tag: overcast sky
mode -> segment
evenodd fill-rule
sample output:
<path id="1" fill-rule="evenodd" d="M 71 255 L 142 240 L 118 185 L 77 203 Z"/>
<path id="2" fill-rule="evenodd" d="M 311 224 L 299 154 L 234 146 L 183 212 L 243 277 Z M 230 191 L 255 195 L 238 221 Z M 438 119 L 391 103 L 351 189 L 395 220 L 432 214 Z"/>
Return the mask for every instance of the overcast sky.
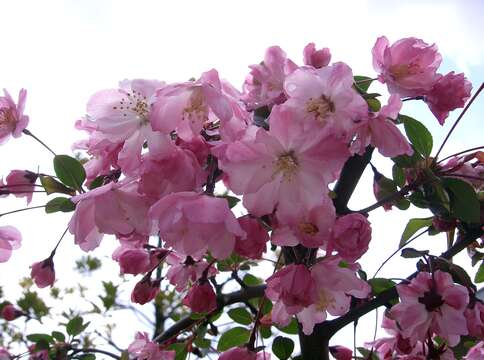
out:
<path id="1" fill-rule="evenodd" d="M 240 88 L 250 64 L 260 62 L 267 46 L 280 45 L 296 63 L 302 63 L 302 49 L 309 41 L 331 49 L 334 61 L 346 61 L 357 74 L 375 76 L 371 66 L 371 49 L 378 36 L 385 35 L 392 41 L 412 35 L 438 45 L 444 59 L 441 72 L 464 71 L 477 90 L 484 77 L 482 35 L 482 24 L 484 20 L 484 2 L 479 0 L 433 1 L 260 1 L 167 1 L 75 0 L 27 1 L 2 1 L 2 19 L 0 26 L 2 37 L 2 56 L 0 62 L 0 86 L 15 93 L 22 87 L 28 89 L 27 110 L 31 120 L 29 128 L 59 153 L 69 153 L 71 144 L 85 135 L 73 129 L 74 121 L 84 114 L 86 101 L 95 91 L 116 86 L 118 81 L 127 78 L 155 78 L 169 82 L 186 80 L 214 67 L 221 76 Z M 0 219 L 0 226 L 10 224 L 18 227 L 24 235 L 23 248 L 16 252 L 9 263 L 0 265 L 0 285 L 17 294 L 16 278 L 28 274 L 30 264 L 47 256 L 69 219 L 69 215 L 40 216 L 41 209 Z M 400 213 L 396 210 L 390 213 L 377 210 L 369 217 L 374 226 L 373 253 L 362 260 L 363 267 L 371 273 L 385 257 L 395 249 L 407 219 L 412 216 L 428 216 L 427 212 Z M 51 172 L 49 154 L 26 136 L 0 147 L 0 176 L 6 176 L 10 169 L 27 169 Z M 480 145 L 484 102 L 481 98 L 468 113 L 444 152 Z M 454 113 L 442 128 L 423 104 L 406 104 L 402 112 L 413 114 L 431 129 L 437 147 L 458 114 Z M 58 269 L 68 274 L 73 260 L 81 254 L 69 237 L 58 255 L 66 260 L 58 263 Z M 354 208 L 361 208 L 372 203 L 371 178 L 367 173 L 353 203 Z M 383 275 L 401 277 L 413 271 L 414 261 L 396 259 L 384 270 Z M 16 201 L 1 199 L 0 213 L 24 206 L 24 200 Z M 417 247 L 435 246 L 436 251 L 443 248 L 444 239 L 430 238 L 421 242 Z M 362 324 L 358 340 L 370 340 L 367 330 L 373 326 L 373 317 Z M 334 343 L 352 345 L 351 330 L 335 336 Z M 378 158 L 374 161 L 389 175 L 388 162 Z M 133 336 L 131 327 L 121 335 L 125 341 Z M 44 204 L 43 198 L 39 195 L 34 204 Z"/>

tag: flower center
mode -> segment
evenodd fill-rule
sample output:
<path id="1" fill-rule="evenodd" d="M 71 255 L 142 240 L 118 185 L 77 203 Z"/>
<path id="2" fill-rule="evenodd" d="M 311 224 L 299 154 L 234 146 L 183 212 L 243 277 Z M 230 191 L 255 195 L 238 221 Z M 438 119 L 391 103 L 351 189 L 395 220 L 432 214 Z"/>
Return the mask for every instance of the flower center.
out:
<path id="1" fill-rule="evenodd" d="M 410 63 L 408 64 L 404 64 L 394 65 L 389 68 L 390 72 L 394 80 L 399 80 L 408 76 L 417 74 L 420 70 L 420 68 L 418 64 L 414 63 Z"/>
<path id="2" fill-rule="evenodd" d="M 201 88 L 195 88 L 192 93 L 189 99 L 188 104 L 183 110 L 184 114 L 191 122 L 195 122 L 197 120 L 205 121 L 208 120 L 208 109 L 204 101 L 203 94 Z"/>
<path id="3" fill-rule="evenodd" d="M 16 120 L 12 109 L 8 108 L 1 108 L 0 111 L 0 131 L 8 130 L 7 131 L 12 133 L 15 128 L 16 124 Z"/>
<path id="4" fill-rule="evenodd" d="M 316 305 L 316 309 L 319 311 L 325 311 L 331 304 L 335 302 L 335 300 L 333 296 L 328 292 L 324 290 L 326 289 L 319 289 L 318 292 L 318 299 L 315 305 Z"/>
<path id="5" fill-rule="evenodd" d="M 131 111 L 135 113 L 140 122 L 144 124 L 148 122 L 148 117 L 150 108 L 148 104 L 147 97 L 140 92 L 133 91 L 133 93 L 127 93 L 127 98 L 122 98 L 118 106 L 114 106 L 113 109 L 115 110 L 120 109 L 123 113 L 123 117 L 128 117 L 128 111 Z"/>
<path id="6" fill-rule="evenodd" d="M 427 311 L 431 312 L 438 308 L 442 305 L 444 304 L 444 302 L 442 298 L 439 294 L 432 290 L 425 292 L 423 297 L 418 298 L 419 303 L 420 303 L 424 304 Z"/>
<path id="7" fill-rule="evenodd" d="M 334 112 L 335 109 L 334 104 L 329 98 L 324 95 L 319 96 L 321 97 L 315 98 L 310 98 L 306 104 L 306 108 L 307 112 L 312 113 L 320 120 L 324 120 L 329 114 Z"/>
<path id="8" fill-rule="evenodd" d="M 318 227 L 311 223 L 299 223 L 298 225 L 298 229 L 303 233 L 308 235 L 313 236 L 317 234 L 319 230 Z"/>
<path id="9" fill-rule="evenodd" d="M 280 155 L 277 159 L 275 165 L 275 173 L 281 172 L 285 180 L 290 181 L 294 175 L 297 171 L 299 165 L 293 151 L 291 151 Z"/>

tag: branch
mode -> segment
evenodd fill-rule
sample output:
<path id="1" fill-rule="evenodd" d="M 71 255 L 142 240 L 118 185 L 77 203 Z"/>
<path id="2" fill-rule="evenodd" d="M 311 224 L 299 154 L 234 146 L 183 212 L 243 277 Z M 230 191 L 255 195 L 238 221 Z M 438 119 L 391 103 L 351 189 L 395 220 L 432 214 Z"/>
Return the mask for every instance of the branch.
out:
<path id="1" fill-rule="evenodd" d="M 354 191 L 367 165 L 369 164 L 374 148 L 370 146 L 367 147 L 365 152 L 362 156 L 358 155 L 354 155 L 347 160 L 341 172 L 340 177 L 334 188 L 334 192 L 336 193 L 336 197 L 333 201 L 337 214 L 345 214 L 350 212 L 347 206 L 348 202 Z"/>
<path id="2" fill-rule="evenodd" d="M 241 302 L 245 302 L 253 298 L 263 297 L 266 285 L 259 285 L 257 286 L 249 286 L 241 290 L 217 297 L 217 308 L 214 312 L 220 311 L 226 306 Z M 162 343 L 169 339 L 170 339 L 189 328 L 196 323 L 200 321 L 200 319 L 192 319 L 189 315 L 174 324 L 158 337 L 153 339 L 159 343 Z"/>
<path id="3" fill-rule="evenodd" d="M 98 353 L 103 354 L 110 357 L 114 359 L 121 359 L 121 357 L 114 354 L 110 352 L 104 350 L 91 348 L 86 348 L 88 349 L 72 349 L 73 351 L 72 355 L 79 353 Z"/>

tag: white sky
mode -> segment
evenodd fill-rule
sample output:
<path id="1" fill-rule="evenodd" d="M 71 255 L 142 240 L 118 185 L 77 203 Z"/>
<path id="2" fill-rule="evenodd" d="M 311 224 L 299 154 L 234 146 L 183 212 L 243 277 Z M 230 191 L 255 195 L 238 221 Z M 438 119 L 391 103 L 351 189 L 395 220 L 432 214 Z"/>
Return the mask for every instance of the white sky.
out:
<path id="1" fill-rule="evenodd" d="M 95 0 L 5 1 L 1 2 L 2 57 L 0 61 L 0 86 L 15 92 L 22 87 L 28 89 L 27 112 L 31 119 L 29 129 L 46 142 L 58 153 L 69 153 L 71 143 L 85 136 L 73 129 L 74 121 L 84 114 L 86 102 L 91 94 L 100 89 L 113 87 L 124 78 L 156 78 L 170 82 L 185 80 L 211 68 L 216 68 L 223 77 L 239 88 L 248 71 L 247 66 L 260 61 L 267 46 L 280 45 L 296 63 L 302 63 L 302 49 L 309 41 L 330 48 L 335 61 L 346 61 L 353 69 L 355 74 L 374 75 L 371 65 L 371 49 L 377 37 L 384 34 L 392 41 L 407 36 L 419 37 L 430 43 L 436 42 L 444 58 L 443 71 L 464 71 L 477 89 L 483 77 L 482 23 L 484 19 L 484 2 L 479 0 L 441 1 L 263 1 L 147 1 Z M 47 256 L 70 217 L 60 214 L 41 216 L 41 210 L 0 218 L 0 225 L 11 224 L 21 229 L 24 236 L 23 246 L 7 264 L 0 264 L 0 284 L 15 294 L 18 290 L 15 285 L 17 279 L 28 274 L 30 264 Z M 427 212 L 406 212 L 404 218 L 398 210 L 388 213 L 378 210 L 371 214 L 370 219 L 374 225 L 373 253 L 363 258 L 362 264 L 369 274 L 395 249 L 407 219 L 415 215 L 428 216 Z M 0 147 L 0 176 L 6 176 L 10 169 L 27 169 L 51 172 L 49 154 L 26 136 Z M 463 121 L 446 151 L 480 145 L 484 105 L 481 99 Z M 406 104 L 404 112 L 415 115 L 431 129 L 437 146 L 450 127 L 457 114 L 453 114 L 443 129 L 423 105 Z M 71 275 L 62 280 L 62 273 L 69 274 L 73 260 L 81 255 L 69 237 L 60 250 L 57 268 L 62 283 L 70 283 Z M 395 259 L 381 275 L 401 277 L 414 269 L 414 261 Z M 367 175 L 353 202 L 355 209 L 374 203 L 370 185 L 371 178 Z M 358 340 L 370 340 L 368 329 L 373 329 L 373 316 L 360 322 Z M 0 212 L 23 207 L 24 201 L 1 199 Z M 443 248 L 443 238 L 422 239 L 414 246 Z M 351 329 L 336 335 L 332 343 L 352 345 L 352 333 Z M 132 338 L 132 326 L 118 334 L 125 344 Z M 388 162 L 376 159 L 377 163 L 388 176 Z M 38 196 L 34 203 L 43 204 L 42 196 Z"/>

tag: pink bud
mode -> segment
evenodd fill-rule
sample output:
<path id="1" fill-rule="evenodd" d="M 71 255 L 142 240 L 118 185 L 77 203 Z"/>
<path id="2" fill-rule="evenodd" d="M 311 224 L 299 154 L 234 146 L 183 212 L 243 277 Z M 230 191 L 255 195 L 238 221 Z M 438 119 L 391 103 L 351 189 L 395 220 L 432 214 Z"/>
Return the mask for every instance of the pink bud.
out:
<path id="1" fill-rule="evenodd" d="M 217 305 L 216 296 L 212 287 L 207 281 L 202 284 L 193 286 L 183 300 L 183 304 L 187 306 L 194 312 L 201 313 L 206 312 L 210 312 L 216 309 Z"/>
<path id="2" fill-rule="evenodd" d="M 31 267 L 32 268 L 31 272 L 31 276 L 36 285 L 40 288 L 43 288 L 48 286 L 52 286 L 55 280 L 55 274 L 54 263 L 52 257 L 50 257 L 42 261 L 34 263 Z"/>
<path id="3" fill-rule="evenodd" d="M 371 239 L 371 229 L 370 224 L 364 216 L 358 213 L 353 213 L 341 217 L 337 219 L 334 226 L 330 244 L 331 249 L 338 251 L 338 253 L 345 261 L 353 262 L 360 258 L 368 249 L 368 246 Z"/>
<path id="4" fill-rule="evenodd" d="M 5 349 L 1 347 L 0 348 L 0 360 L 10 360 L 12 357 L 9 352 Z"/>
<path id="5" fill-rule="evenodd" d="M 345 347 L 338 345 L 336 346 L 332 346 L 329 348 L 332 356 L 337 360 L 351 360 L 352 358 L 352 351 L 349 349 Z"/>
<path id="6" fill-rule="evenodd" d="M 7 304 L 2 308 L 1 315 L 5 320 L 10 321 L 14 320 L 19 317 L 22 313 L 11 304 Z"/>
<path id="7" fill-rule="evenodd" d="M 144 278 L 134 286 L 131 296 L 131 301 L 142 305 L 149 302 L 155 298 L 158 293 L 160 289 L 160 280 L 151 280 L 151 278 L 145 278 Z"/>
<path id="8" fill-rule="evenodd" d="M 324 48 L 317 51 L 314 43 L 310 43 L 303 49 L 304 63 L 305 65 L 309 65 L 315 68 L 321 68 L 328 65 L 331 59 L 331 54 L 329 48 Z"/>
<path id="9" fill-rule="evenodd" d="M 150 256 L 148 252 L 144 249 L 140 248 L 134 248 L 122 247 L 117 249 L 113 255 L 114 260 L 118 261 L 120 268 L 121 274 L 131 274 L 135 275 L 139 274 L 144 273 L 150 270 Z"/>

